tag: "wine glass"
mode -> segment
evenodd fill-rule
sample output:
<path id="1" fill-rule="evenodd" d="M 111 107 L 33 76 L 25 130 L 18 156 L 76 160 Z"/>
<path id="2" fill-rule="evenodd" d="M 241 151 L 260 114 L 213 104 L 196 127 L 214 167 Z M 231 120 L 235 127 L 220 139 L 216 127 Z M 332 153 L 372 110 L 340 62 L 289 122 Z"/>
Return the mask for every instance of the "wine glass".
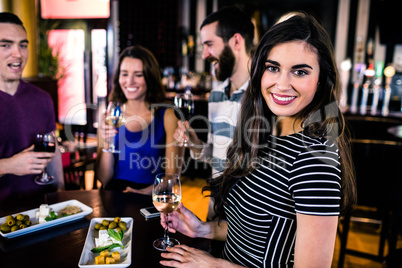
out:
<path id="1" fill-rule="evenodd" d="M 168 173 L 161 173 L 157 174 L 153 185 L 152 195 L 153 203 L 156 209 L 161 212 L 165 214 L 166 224 L 168 224 L 168 214 L 172 212 L 177 209 L 181 201 L 181 185 L 180 180 L 178 174 Z M 177 240 L 169 237 L 168 227 L 166 226 L 164 234 L 163 238 L 156 239 L 153 243 L 154 248 L 161 251 L 165 251 L 167 247 L 172 247 L 181 243 Z"/>
<path id="2" fill-rule="evenodd" d="M 125 106 L 122 104 L 118 102 L 109 102 L 106 112 L 105 123 L 112 126 L 116 128 L 118 128 L 123 125 L 124 125 L 125 121 L 124 114 L 124 110 Z M 121 151 L 120 150 L 116 150 L 115 141 L 115 137 L 111 135 L 109 142 L 109 148 L 104 148 L 103 151 L 105 152 L 116 153 L 120 153 Z"/>
<path id="3" fill-rule="evenodd" d="M 34 151 L 37 152 L 55 152 L 55 147 L 56 141 L 55 136 L 53 132 L 48 132 L 50 133 L 41 134 L 37 134 L 35 138 L 34 145 Z M 45 169 L 42 173 L 42 174 L 37 176 L 34 181 L 38 184 L 41 185 L 45 185 L 53 183 L 55 179 L 46 172 L 46 167 Z"/>
<path id="4" fill-rule="evenodd" d="M 177 93 L 174 98 L 174 106 L 176 107 L 175 112 L 176 117 L 182 121 L 183 123 L 186 121 L 190 120 L 194 113 L 194 103 L 192 94 L 189 92 L 185 92 L 187 93 Z M 183 143 L 179 145 L 182 146 L 187 147 L 189 146 L 188 141 L 187 139 L 183 139 Z"/>

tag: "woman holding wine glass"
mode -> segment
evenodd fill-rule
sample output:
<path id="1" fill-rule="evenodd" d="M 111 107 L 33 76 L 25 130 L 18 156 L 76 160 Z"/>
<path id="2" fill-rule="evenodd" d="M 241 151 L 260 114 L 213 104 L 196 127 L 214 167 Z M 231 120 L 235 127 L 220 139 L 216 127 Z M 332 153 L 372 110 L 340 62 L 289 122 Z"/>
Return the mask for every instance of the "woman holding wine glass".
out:
<path id="1" fill-rule="evenodd" d="M 99 134 L 102 139 L 106 141 L 113 137 L 115 148 L 121 153 L 111 153 L 107 151 L 98 150 L 98 158 L 97 171 L 98 177 L 106 189 L 119 190 L 151 195 L 155 175 L 162 172 L 177 173 L 181 164 L 179 160 L 181 148 L 177 147 L 173 136 L 178 120 L 175 115 L 173 109 L 164 104 L 165 98 L 165 92 L 161 80 L 161 75 L 159 65 L 151 52 L 146 48 L 139 46 L 132 46 L 123 50 L 120 56 L 118 67 L 113 82 L 113 89 L 108 100 L 112 102 L 119 102 L 121 107 L 124 107 L 124 124 L 117 128 L 104 123 L 106 116 L 101 121 Z"/>
<path id="2" fill-rule="evenodd" d="M 211 192 L 217 217 L 216 221 L 203 222 L 181 204 L 174 212 L 170 213 L 167 220 L 161 215 L 162 226 L 172 232 L 180 232 L 188 236 L 226 241 L 218 259 L 206 252 L 183 245 L 167 248 L 160 263 L 169 267 L 303 267 L 331 268 L 340 213 L 351 209 L 356 199 L 355 185 L 348 133 L 345 129 L 345 122 L 338 105 L 341 87 L 331 40 L 324 28 L 313 16 L 303 13 L 297 14 L 271 27 L 263 37 L 255 51 L 250 68 L 251 80 L 243 99 L 240 114 L 233 141 L 227 152 L 227 162 L 223 174 L 214 179 L 203 189 Z"/>
<path id="3" fill-rule="evenodd" d="M 152 193 L 152 197 L 153 203 L 156 209 L 165 215 L 165 220 L 166 222 L 169 214 L 177 209 L 181 202 L 181 185 L 180 178 L 178 174 L 168 173 L 161 173 L 157 174 L 153 185 Z M 161 251 L 165 251 L 167 247 L 172 247 L 181 243 L 179 241 L 169 236 L 168 228 L 166 226 L 165 230 L 164 237 L 155 240 L 153 244 L 154 248 Z"/>

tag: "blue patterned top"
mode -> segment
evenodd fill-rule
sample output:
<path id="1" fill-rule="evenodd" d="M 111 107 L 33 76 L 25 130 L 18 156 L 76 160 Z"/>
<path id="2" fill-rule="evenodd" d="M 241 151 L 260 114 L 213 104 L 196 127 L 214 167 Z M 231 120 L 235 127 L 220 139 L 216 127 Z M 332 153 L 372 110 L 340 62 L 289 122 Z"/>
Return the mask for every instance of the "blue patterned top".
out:
<path id="1" fill-rule="evenodd" d="M 113 179 L 117 179 L 124 180 L 136 183 L 147 184 L 153 184 L 154 180 L 156 174 L 161 173 L 166 163 L 165 152 L 166 135 L 164 125 L 164 115 L 167 108 L 160 108 L 154 112 L 154 118 L 147 128 L 142 131 L 134 132 L 127 130 L 125 126 L 120 127 L 119 132 L 115 138 L 116 149 L 122 150 L 120 154 L 115 154 L 115 171 Z"/>

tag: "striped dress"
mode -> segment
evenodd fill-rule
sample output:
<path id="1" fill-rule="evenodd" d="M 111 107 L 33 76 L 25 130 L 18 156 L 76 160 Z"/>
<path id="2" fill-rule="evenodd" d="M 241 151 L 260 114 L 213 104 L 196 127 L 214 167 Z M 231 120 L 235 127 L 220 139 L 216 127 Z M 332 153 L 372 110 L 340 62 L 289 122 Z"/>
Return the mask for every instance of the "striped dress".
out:
<path id="1" fill-rule="evenodd" d="M 294 261 L 294 251 L 296 235 L 296 213 L 325 216 L 338 216 L 340 212 L 341 188 L 340 184 L 341 174 L 338 150 L 336 144 L 326 139 L 311 138 L 300 133 L 278 137 L 272 136 L 266 147 L 260 150 L 259 159 L 259 167 L 246 177 L 242 178 L 230 191 L 225 208 L 228 224 L 228 234 L 223 253 L 223 257 L 235 263 L 248 267 L 293 267 Z"/>
<path id="2" fill-rule="evenodd" d="M 207 143 L 203 144 L 203 148 L 201 154 L 198 156 L 194 155 L 190 149 L 190 153 L 192 158 L 201 160 L 210 164 L 212 168 L 212 176 L 216 177 L 220 172 L 224 170 L 226 163 L 227 148 L 232 142 L 233 137 L 239 114 L 243 95 L 249 84 L 249 80 L 245 83 L 228 98 L 225 92 L 229 89 L 230 86 L 229 79 L 227 79 L 217 87 L 213 89 L 210 93 L 208 104 L 208 119 L 210 123 L 210 127 L 208 135 L 208 139 Z"/>

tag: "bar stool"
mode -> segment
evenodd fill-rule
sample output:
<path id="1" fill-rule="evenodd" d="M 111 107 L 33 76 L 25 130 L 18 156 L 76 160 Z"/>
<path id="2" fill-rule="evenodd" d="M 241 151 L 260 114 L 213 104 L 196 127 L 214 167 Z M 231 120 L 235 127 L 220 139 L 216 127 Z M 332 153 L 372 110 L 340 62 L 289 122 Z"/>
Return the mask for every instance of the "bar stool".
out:
<path id="1" fill-rule="evenodd" d="M 343 267 L 346 254 L 365 258 L 379 262 L 388 261 L 388 267 L 396 267 L 395 261 L 396 247 L 398 235 L 398 226 L 400 219 L 402 200 L 402 144 L 394 141 L 370 140 L 353 140 L 351 144 L 354 164 L 355 166 L 357 190 L 358 197 L 357 206 L 353 211 L 347 213 L 341 221 L 342 231 L 340 234 L 341 241 L 338 268 Z M 381 225 L 380 238 L 377 255 L 352 249 L 347 248 L 347 242 L 350 225 L 352 221 L 357 221 Z M 362 217 L 358 215 L 360 211 L 359 207 L 371 207 L 374 215 Z M 385 242 L 388 241 L 389 250 L 388 255 L 384 256 Z"/>
<path id="2" fill-rule="evenodd" d="M 87 168 L 87 162 L 85 160 L 74 163 L 68 166 L 64 167 L 64 171 L 65 189 L 68 190 L 75 190 L 84 189 L 85 191 L 85 172 Z"/>

